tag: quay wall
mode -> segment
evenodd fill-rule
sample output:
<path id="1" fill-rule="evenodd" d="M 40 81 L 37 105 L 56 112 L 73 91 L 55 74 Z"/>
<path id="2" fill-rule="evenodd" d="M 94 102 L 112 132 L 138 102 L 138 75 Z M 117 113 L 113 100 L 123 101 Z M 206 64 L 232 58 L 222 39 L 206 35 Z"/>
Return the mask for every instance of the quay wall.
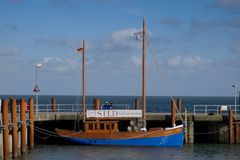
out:
<path id="1" fill-rule="evenodd" d="M 186 143 L 190 144 L 205 143 L 229 143 L 229 115 L 209 115 L 201 114 L 197 115 L 189 114 L 187 116 L 187 123 L 185 129 L 186 135 L 185 139 Z M 40 113 L 39 118 L 35 120 L 35 126 L 55 133 L 55 128 L 69 129 L 72 130 L 76 129 L 82 130 L 82 120 L 80 116 L 75 113 L 60 113 L 62 114 L 57 113 L 50 113 L 48 114 L 44 113 Z M 171 125 L 171 113 L 147 113 L 147 128 L 160 127 L 166 127 Z M 240 137 L 239 132 L 240 134 L 239 128 L 240 116 L 234 117 L 233 130 L 234 143 L 239 143 L 238 137 Z M 43 132 L 39 133 L 37 132 L 37 128 L 35 134 L 38 134 L 39 134 L 41 138 L 37 138 L 37 143 L 44 143 L 47 136 L 51 139 L 51 136 L 47 135 L 45 136 Z M 121 130 L 125 130 L 129 125 L 130 119 L 124 119 L 126 120 L 121 120 L 119 125 Z M 59 139 L 53 136 L 51 142 L 48 140 L 45 142 L 52 143 Z M 181 119 L 177 116 L 176 121 L 177 125 L 182 123 Z M 182 114 L 183 120 L 185 119 L 184 114 Z"/>

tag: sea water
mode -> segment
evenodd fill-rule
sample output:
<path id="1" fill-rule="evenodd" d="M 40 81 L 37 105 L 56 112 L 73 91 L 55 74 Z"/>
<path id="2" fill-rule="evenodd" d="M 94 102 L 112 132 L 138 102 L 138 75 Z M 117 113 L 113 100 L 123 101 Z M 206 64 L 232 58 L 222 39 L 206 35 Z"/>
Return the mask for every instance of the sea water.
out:
<path id="1" fill-rule="evenodd" d="M 183 96 L 185 97 L 181 97 L 182 101 L 182 109 L 186 108 L 189 112 L 193 112 L 193 105 L 234 105 L 234 97 L 199 97 Z M 147 112 L 170 112 L 170 109 L 171 97 L 159 96 L 148 96 L 146 101 L 147 105 Z M 90 104 L 89 105 L 93 104 L 93 98 L 99 98 L 101 101 L 101 103 L 109 102 L 110 103 L 117 104 L 121 104 L 128 105 L 132 108 L 134 108 L 134 103 L 136 96 L 86 96 L 86 104 Z M 59 104 L 77 104 L 75 103 L 81 104 L 81 96 L 55 96 L 53 97 L 56 97 L 56 103 Z M 40 94 L 39 99 L 39 104 L 51 104 L 51 99 L 53 96 L 41 96 Z M 23 98 L 27 99 L 31 97 L 30 95 L 23 95 L 25 96 L 15 95 L 12 96 L 8 95 L 0 95 L 0 99 L 3 99 L 13 97 L 17 99 Z M 141 102 L 141 97 L 139 97 L 139 103 L 140 101 Z M 179 97 L 174 97 L 172 98 L 176 99 Z M 140 108 L 141 107 L 141 103 L 140 104 Z"/>
<path id="2" fill-rule="evenodd" d="M 115 146 L 95 146 L 73 145 L 37 145 L 33 150 L 29 150 L 26 154 L 21 156 L 19 159 L 25 160 L 159 160 L 216 160 L 240 160 L 240 155 L 239 153 L 240 149 L 240 145 L 216 144 L 198 144 L 196 145 L 185 145 L 182 147 L 168 147 L 170 148 L 162 147 L 137 147 Z"/>

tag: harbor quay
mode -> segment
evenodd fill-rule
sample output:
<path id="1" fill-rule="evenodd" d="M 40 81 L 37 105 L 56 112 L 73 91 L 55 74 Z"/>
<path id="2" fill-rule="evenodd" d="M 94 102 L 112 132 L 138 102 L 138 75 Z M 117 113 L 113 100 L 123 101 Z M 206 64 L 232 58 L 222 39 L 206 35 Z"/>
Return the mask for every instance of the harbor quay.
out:
<path id="1" fill-rule="evenodd" d="M 187 116 L 187 121 L 185 125 L 185 144 L 211 143 L 240 144 L 240 132 L 239 134 L 240 117 L 239 115 L 233 118 L 231 123 L 229 120 L 229 115 L 215 115 L 209 114 L 211 115 L 199 114 L 195 115 L 189 112 Z M 59 128 L 70 129 L 74 130 L 74 126 L 76 119 L 77 114 L 71 112 L 57 113 L 53 113 L 50 112 L 46 113 L 39 113 L 39 119 L 35 119 L 35 126 L 53 132 L 55 128 Z M 168 126 L 171 122 L 171 113 L 147 113 L 147 127 L 149 128 L 161 126 Z M 131 119 L 126 119 L 119 122 L 122 130 L 127 129 Z M 49 139 L 44 138 L 37 141 L 40 142 L 49 143 Z M 50 138 L 48 134 L 44 135 L 44 133 L 40 131 L 41 137 L 46 137 Z M 180 118 L 177 118 L 176 121 L 177 124 L 181 124 L 182 122 Z M 81 130 L 82 119 L 79 115 L 80 127 Z M 184 119 L 185 117 L 184 112 L 182 115 Z M 54 143 L 55 139 L 50 142 Z"/>
<path id="2" fill-rule="evenodd" d="M 28 100 L 22 99 L 18 101 L 13 98 L 8 100 L 9 99 L 2 100 L 0 118 L 1 122 L 0 129 L 1 129 L 0 136 L 0 157 L 3 159 L 18 157 L 22 154 L 25 154 L 27 150 L 35 148 L 33 146 L 41 143 L 54 144 L 68 143 L 61 140 L 60 139 L 55 132 L 55 128 L 60 128 L 81 131 L 83 128 L 83 120 L 81 106 L 74 104 L 57 104 L 55 98 L 52 98 L 52 104 L 34 104 L 33 97 Z M 182 110 L 181 99 L 176 100 L 178 101 L 171 101 L 171 112 L 157 113 L 146 113 L 147 125 L 147 129 L 155 128 L 160 126 L 165 129 L 170 125 L 184 124 L 184 139 L 185 145 L 203 143 L 215 143 L 236 144 L 240 144 L 240 122 L 239 105 L 199 105 L 193 106 L 194 110 L 192 111 Z M 127 117 L 119 119 L 119 128 L 122 130 L 126 130 L 134 119 Z M 117 106 L 117 104 L 113 107 L 120 108 L 124 108 L 124 110 L 130 110 L 128 105 Z M 86 105 L 93 109 L 100 108 L 94 104 Z M 90 118 L 89 117 L 88 121 L 95 120 Z M 137 104 L 134 108 L 138 108 Z"/>

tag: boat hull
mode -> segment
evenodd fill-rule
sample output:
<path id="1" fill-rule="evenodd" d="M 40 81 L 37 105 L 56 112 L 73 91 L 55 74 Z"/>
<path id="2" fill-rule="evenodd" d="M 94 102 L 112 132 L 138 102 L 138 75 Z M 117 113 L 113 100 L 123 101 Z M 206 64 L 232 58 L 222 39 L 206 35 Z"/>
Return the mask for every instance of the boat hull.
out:
<path id="1" fill-rule="evenodd" d="M 175 128 L 167 130 L 162 130 L 143 132 L 133 132 L 123 133 L 104 135 L 99 134 L 96 136 L 93 134 L 88 134 L 83 132 L 81 133 L 74 134 L 71 132 L 68 133 L 66 130 L 57 130 L 57 133 L 62 137 L 69 141 L 77 144 L 94 145 L 109 145 L 130 146 L 153 146 L 174 147 L 183 146 L 183 141 L 184 135 L 183 128 L 179 127 Z"/>

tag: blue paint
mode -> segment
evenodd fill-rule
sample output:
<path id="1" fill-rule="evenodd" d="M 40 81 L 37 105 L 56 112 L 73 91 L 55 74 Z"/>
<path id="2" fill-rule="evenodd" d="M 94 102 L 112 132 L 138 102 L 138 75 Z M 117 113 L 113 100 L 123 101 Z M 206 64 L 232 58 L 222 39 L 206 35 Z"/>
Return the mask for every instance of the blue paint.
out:
<path id="1" fill-rule="evenodd" d="M 79 144 L 96 145 L 112 145 L 131 146 L 154 146 L 173 147 L 182 146 L 183 144 L 184 133 L 182 132 L 177 134 L 166 136 L 157 137 L 149 138 L 140 138 L 122 139 L 85 139 L 81 138 L 63 137 L 69 141 Z"/>

